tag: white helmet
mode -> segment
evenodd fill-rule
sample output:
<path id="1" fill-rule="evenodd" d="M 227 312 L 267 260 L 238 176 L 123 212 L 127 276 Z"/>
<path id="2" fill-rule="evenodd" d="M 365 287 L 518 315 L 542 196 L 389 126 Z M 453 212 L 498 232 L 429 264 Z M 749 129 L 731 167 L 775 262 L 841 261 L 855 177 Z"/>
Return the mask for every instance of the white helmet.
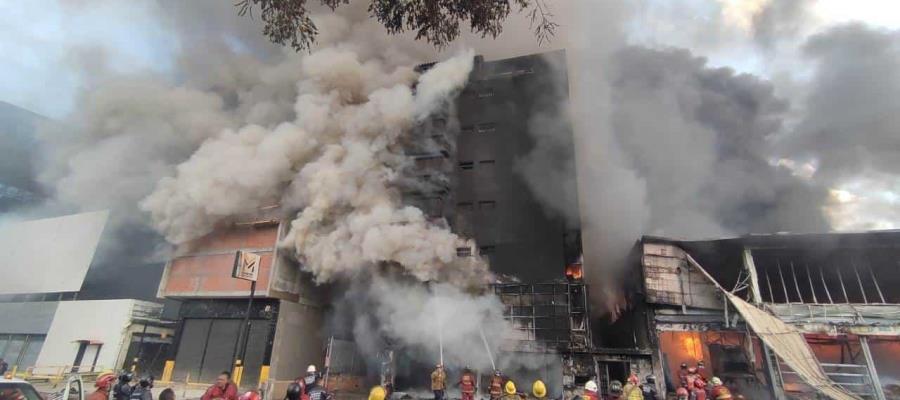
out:
<path id="1" fill-rule="evenodd" d="M 307 373 L 316 373 L 316 369 L 315 365 L 309 365 L 307 369 Z"/>
<path id="2" fill-rule="evenodd" d="M 598 392 L 598 388 L 596 383 L 592 380 L 586 382 L 584 389 L 591 392 Z"/>

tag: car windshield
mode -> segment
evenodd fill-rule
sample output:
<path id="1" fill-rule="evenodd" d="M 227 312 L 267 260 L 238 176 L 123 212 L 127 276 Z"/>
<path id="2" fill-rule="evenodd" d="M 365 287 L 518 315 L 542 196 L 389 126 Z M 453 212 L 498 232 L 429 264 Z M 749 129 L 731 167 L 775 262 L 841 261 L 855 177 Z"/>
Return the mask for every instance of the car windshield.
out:
<path id="1" fill-rule="evenodd" d="M 24 383 L 5 382 L 0 384 L 0 400 L 43 400 L 41 396 L 38 393 L 31 385 Z"/>

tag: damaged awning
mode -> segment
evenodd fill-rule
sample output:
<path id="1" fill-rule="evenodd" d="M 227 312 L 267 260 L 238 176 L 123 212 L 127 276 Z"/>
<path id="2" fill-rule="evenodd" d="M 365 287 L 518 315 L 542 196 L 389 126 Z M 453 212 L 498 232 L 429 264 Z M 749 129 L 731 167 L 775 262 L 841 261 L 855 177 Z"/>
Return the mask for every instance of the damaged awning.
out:
<path id="1" fill-rule="evenodd" d="M 831 399 L 840 400 L 861 400 L 859 397 L 843 389 L 828 378 L 801 332 L 792 326 L 736 296 L 723 288 L 689 255 L 685 254 L 687 261 L 701 272 L 724 293 L 749 326 L 768 347 L 784 361 L 804 382 Z"/>

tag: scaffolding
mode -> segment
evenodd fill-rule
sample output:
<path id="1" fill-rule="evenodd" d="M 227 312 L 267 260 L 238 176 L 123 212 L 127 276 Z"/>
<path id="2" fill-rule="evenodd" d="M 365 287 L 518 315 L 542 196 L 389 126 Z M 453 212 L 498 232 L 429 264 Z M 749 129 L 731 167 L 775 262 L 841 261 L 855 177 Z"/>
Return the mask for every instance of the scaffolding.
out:
<path id="1" fill-rule="evenodd" d="M 506 346 L 515 351 L 536 352 L 554 351 L 559 352 L 589 352 L 592 348 L 588 314 L 588 302 L 585 285 L 580 282 L 561 282 L 555 283 L 520 284 L 493 284 L 494 291 L 504 305 L 504 318 L 510 322 L 515 330 L 515 335 L 504 339 Z"/>

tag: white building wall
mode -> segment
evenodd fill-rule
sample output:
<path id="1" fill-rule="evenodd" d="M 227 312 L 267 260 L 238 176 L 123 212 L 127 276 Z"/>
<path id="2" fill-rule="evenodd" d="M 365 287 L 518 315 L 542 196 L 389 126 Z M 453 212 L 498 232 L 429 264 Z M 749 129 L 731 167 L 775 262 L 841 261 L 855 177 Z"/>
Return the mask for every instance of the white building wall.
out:
<path id="1" fill-rule="evenodd" d="M 85 340 L 102 343 L 96 365 L 108 370 L 117 367 L 122 346 L 128 343 L 128 328 L 131 322 L 132 310 L 135 300 L 123 299 L 121 300 L 97 300 L 60 302 L 37 361 L 38 372 L 51 372 L 53 367 L 70 366 L 75 360 L 80 341 Z M 82 365 L 90 365 L 93 360 L 93 354 L 86 353 Z"/>

